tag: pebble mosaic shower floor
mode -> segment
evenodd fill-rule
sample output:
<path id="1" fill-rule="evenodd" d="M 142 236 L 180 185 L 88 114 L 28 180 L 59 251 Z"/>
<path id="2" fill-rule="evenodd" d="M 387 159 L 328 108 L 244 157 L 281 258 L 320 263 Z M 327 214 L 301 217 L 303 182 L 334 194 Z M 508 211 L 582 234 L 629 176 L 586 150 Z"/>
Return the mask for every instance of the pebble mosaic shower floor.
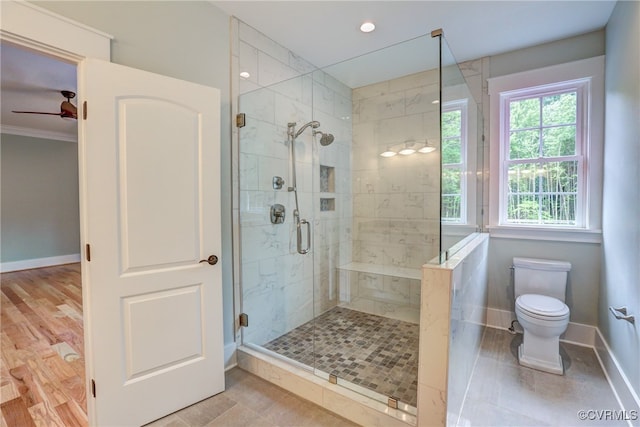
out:
<path id="1" fill-rule="evenodd" d="M 386 396 L 392 396 L 403 402 L 415 407 L 417 402 L 418 343 L 419 325 L 339 307 L 336 307 L 263 346 L 269 350 L 327 373 L 334 374 L 340 379 L 356 384 Z"/>

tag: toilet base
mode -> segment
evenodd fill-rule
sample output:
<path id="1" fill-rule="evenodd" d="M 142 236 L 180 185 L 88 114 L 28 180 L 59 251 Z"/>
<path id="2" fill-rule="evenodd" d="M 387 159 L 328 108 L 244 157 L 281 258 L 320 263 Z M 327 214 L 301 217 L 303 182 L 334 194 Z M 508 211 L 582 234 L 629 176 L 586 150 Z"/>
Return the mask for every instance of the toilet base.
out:
<path id="1" fill-rule="evenodd" d="M 557 358 L 555 361 L 543 360 L 538 359 L 524 355 L 524 343 L 518 347 L 518 360 L 520 365 L 538 370 L 563 376 L 564 372 L 562 360 L 560 354 L 557 354 Z"/>

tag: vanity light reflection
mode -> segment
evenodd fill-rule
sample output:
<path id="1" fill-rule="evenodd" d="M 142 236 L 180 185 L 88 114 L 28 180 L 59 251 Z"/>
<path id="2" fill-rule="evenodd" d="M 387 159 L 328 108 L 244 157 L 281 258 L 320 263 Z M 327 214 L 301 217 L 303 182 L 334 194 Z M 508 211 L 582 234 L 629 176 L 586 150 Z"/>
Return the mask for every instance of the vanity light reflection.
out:
<path id="1" fill-rule="evenodd" d="M 398 154 L 396 153 L 398 152 L 393 151 L 389 148 L 387 148 L 384 152 L 380 153 L 380 156 L 385 157 L 392 157 Z"/>
<path id="2" fill-rule="evenodd" d="M 397 146 L 386 147 L 385 151 L 381 152 L 380 155 L 382 157 L 392 157 L 398 154 L 405 156 L 408 156 L 416 153 L 416 152 L 424 154 L 436 151 L 436 147 L 426 140 L 420 145 L 420 149 L 415 147 L 419 145 L 413 141 L 407 141 L 404 143 L 396 145 Z"/>

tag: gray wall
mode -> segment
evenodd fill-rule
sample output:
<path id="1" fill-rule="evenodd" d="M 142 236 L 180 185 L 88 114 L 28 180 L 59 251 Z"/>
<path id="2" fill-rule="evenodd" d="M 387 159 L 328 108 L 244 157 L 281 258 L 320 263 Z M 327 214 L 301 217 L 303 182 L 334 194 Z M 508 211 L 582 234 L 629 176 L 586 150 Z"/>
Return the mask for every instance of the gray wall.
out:
<path id="1" fill-rule="evenodd" d="M 222 252 L 221 256 L 224 299 L 224 329 L 225 343 L 234 342 L 233 321 L 233 297 L 231 229 L 231 198 L 230 143 L 231 137 L 230 102 L 230 63 L 229 16 L 210 3 L 202 1 L 72 1 L 33 1 L 37 5 L 115 36 L 112 42 L 112 62 L 221 89 L 221 148 L 222 218 Z"/>
<path id="2" fill-rule="evenodd" d="M 599 30 L 593 32 L 513 51 L 490 57 L 490 77 L 494 77 L 575 61 L 605 54 L 605 30 Z"/>
<path id="3" fill-rule="evenodd" d="M 570 262 L 572 266 L 567 285 L 566 303 L 571 309 L 570 321 L 597 326 L 598 296 L 600 277 L 600 258 L 601 250 L 599 244 L 528 240 L 522 239 L 509 239 L 491 238 L 489 254 L 489 278 L 488 307 L 493 308 L 514 311 L 514 293 L 513 282 L 510 267 L 514 256 L 537 258 L 556 259 Z"/>
<path id="4" fill-rule="evenodd" d="M 601 265 L 600 244 L 547 241 L 518 239 L 492 238 L 490 243 L 489 258 L 489 274 L 488 307 L 497 309 L 514 311 L 513 286 L 509 269 L 514 256 L 555 259 L 568 261 L 572 263 L 567 293 L 567 303 L 571 310 L 571 321 L 596 326 L 598 321 L 598 293 L 600 285 L 600 273 Z M 603 55 L 605 51 L 604 29 L 582 35 L 489 57 L 489 77 L 495 77 L 593 57 Z M 491 112 L 484 109 L 485 116 L 488 120 Z M 486 135 L 491 139 L 485 126 Z"/>
<path id="5" fill-rule="evenodd" d="M 12 135 L 2 133 L 0 142 L 1 172 L 1 240 L 0 258 L 3 263 L 8 262 L 76 254 L 80 252 L 78 188 L 78 163 L 77 146 L 75 142 L 59 141 Z"/>
<path id="6" fill-rule="evenodd" d="M 640 395 L 640 229 L 638 223 L 640 216 L 640 97 L 640 2 L 620 2 L 616 5 L 606 29 L 606 42 L 607 52 L 605 74 L 606 117 L 605 134 L 605 172 L 603 198 L 603 262 L 599 309 L 599 328 L 636 392 Z M 610 304 L 616 307 L 627 306 L 636 318 L 635 326 L 623 321 L 614 319 L 608 311 Z"/>

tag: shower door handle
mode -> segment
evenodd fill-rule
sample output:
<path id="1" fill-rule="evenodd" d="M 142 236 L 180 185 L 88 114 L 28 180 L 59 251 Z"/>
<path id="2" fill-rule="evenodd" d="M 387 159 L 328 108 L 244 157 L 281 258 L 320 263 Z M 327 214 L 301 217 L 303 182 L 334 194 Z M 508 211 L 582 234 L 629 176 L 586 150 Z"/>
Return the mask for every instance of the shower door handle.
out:
<path id="1" fill-rule="evenodd" d="M 306 254 L 310 251 L 311 235 L 310 223 L 306 219 L 298 220 L 297 227 L 297 249 L 298 253 L 302 254 Z M 305 249 L 302 249 L 302 228 L 303 224 L 307 226 L 307 245 Z"/>

